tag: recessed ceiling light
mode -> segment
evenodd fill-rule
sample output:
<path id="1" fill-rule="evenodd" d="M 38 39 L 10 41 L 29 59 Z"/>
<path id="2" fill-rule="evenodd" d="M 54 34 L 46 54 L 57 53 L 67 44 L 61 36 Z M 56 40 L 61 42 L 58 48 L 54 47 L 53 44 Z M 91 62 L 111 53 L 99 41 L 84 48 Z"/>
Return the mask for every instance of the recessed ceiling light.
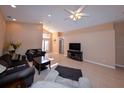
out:
<path id="1" fill-rule="evenodd" d="M 53 15 L 49 14 L 48 13 L 48 17 L 51 17 Z"/>
<path id="2" fill-rule="evenodd" d="M 16 8 L 16 6 L 15 5 L 11 5 L 11 7 Z"/>
<path id="3" fill-rule="evenodd" d="M 11 19 L 14 21 L 16 21 L 16 19 Z"/>

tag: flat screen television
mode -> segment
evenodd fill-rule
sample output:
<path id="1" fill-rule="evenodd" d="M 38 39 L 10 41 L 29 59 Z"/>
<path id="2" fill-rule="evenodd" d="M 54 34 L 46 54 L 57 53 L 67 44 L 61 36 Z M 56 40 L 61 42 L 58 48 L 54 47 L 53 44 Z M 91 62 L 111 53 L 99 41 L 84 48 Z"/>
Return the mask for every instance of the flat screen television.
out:
<path id="1" fill-rule="evenodd" d="M 79 43 L 69 43 L 69 50 L 76 50 L 80 51 L 81 49 L 81 44 Z"/>

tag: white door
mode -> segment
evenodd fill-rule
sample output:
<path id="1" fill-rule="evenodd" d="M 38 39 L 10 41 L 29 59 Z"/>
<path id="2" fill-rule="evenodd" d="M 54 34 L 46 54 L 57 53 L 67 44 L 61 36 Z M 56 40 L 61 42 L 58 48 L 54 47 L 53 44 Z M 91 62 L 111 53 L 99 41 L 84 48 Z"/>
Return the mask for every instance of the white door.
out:
<path id="1" fill-rule="evenodd" d="M 59 41 L 59 52 L 60 54 L 64 54 L 64 39 L 60 38 Z"/>

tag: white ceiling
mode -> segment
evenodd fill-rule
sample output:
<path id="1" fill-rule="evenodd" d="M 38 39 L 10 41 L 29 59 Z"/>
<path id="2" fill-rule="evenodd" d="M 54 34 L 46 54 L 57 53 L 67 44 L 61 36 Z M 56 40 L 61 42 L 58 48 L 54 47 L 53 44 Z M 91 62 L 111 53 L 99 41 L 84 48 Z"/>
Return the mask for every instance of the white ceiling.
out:
<path id="1" fill-rule="evenodd" d="M 89 5 L 85 8 L 84 12 L 88 14 L 89 16 L 90 17 L 85 17 L 83 18 L 79 21 L 75 22 L 70 19 L 66 20 L 65 19 L 70 15 L 64 9 L 76 10 L 77 9 L 81 6 L 77 5 L 17 5 L 16 8 L 11 8 L 13 7 L 5 5 L 3 6 L 1 5 L 0 7 L 7 21 L 7 16 L 11 16 L 12 18 L 16 18 L 18 22 L 19 21 L 22 22 L 39 23 L 41 21 L 42 21 L 44 25 L 48 27 L 49 29 L 57 31 L 68 31 L 76 29 L 80 29 L 81 28 L 95 25 L 100 24 L 106 23 L 109 22 L 113 22 L 120 21 L 124 20 L 124 4 L 123 6 L 121 5 Z M 49 14 L 53 15 L 50 17 L 48 17 L 48 13 Z"/>

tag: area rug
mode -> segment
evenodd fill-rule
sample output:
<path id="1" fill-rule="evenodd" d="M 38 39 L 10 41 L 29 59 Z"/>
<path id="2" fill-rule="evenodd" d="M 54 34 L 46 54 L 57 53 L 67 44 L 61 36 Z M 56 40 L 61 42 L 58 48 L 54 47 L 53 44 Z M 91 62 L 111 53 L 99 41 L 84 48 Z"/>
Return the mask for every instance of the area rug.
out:
<path id="1" fill-rule="evenodd" d="M 81 76 L 82 78 L 82 73 L 80 69 L 77 69 L 63 66 L 59 65 L 54 69 L 59 72 L 59 76 L 61 76 L 61 77 L 73 80 L 78 81 Z"/>

